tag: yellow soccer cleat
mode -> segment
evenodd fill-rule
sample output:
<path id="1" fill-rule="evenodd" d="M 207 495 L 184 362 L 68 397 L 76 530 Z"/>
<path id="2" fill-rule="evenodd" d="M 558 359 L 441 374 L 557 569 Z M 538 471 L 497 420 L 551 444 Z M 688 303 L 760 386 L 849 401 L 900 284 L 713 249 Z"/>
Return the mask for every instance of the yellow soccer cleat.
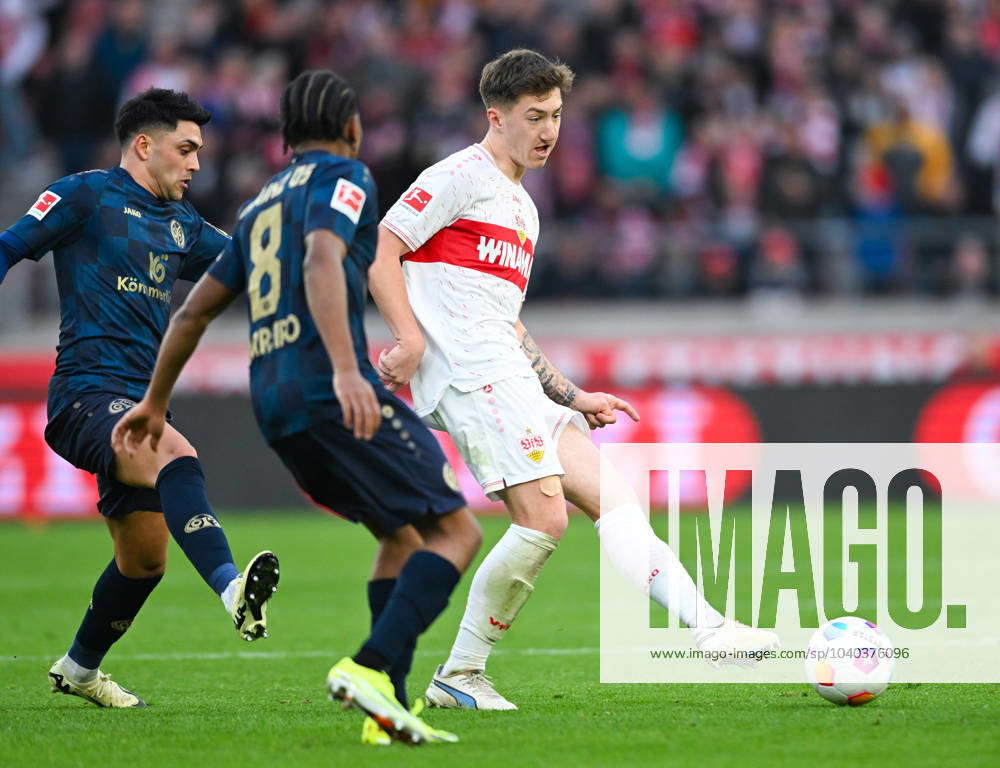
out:
<path id="1" fill-rule="evenodd" d="M 378 724 L 372 717 L 366 717 L 363 722 L 361 740 L 361 744 L 372 746 L 389 746 L 391 743 L 391 738 Z"/>
<path id="2" fill-rule="evenodd" d="M 362 744 L 376 746 L 388 746 L 391 742 L 391 737 L 370 717 L 366 717 L 363 724 L 361 740 Z M 450 732 L 438 729 L 431 728 L 434 738 L 440 743 L 455 743 L 459 741 L 458 736 Z M 424 699 L 417 699 L 409 712 L 417 718 L 425 708 Z"/>
<path id="3" fill-rule="evenodd" d="M 373 720 L 376 726 L 390 738 L 412 745 L 419 745 L 429 743 L 457 741 L 457 737 L 450 733 L 437 731 L 404 708 L 395 697 L 392 684 L 387 674 L 358 664 L 349 657 L 345 657 L 335 664 L 328 674 L 326 683 L 330 698 L 342 702 L 345 709 L 354 706 Z M 380 744 L 380 736 L 371 726 L 363 727 L 362 742 L 370 744 Z"/>

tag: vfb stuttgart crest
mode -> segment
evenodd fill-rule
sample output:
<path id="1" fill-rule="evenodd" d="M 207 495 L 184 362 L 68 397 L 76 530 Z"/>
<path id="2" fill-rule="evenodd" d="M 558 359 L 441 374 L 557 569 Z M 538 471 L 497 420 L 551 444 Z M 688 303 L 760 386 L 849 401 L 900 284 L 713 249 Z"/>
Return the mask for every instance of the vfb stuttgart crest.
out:
<path id="1" fill-rule="evenodd" d="M 527 428 L 523 437 L 519 441 L 520 446 L 526 457 L 535 463 L 540 463 L 544 455 L 545 442 L 543 436 L 533 434 L 532 430 Z"/>
<path id="2" fill-rule="evenodd" d="M 185 245 L 185 235 L 182 227 L 176 219 L 172 219 L 170 223 L 170 232 L 174 241 L 178 248 L 183 249 Z"/>

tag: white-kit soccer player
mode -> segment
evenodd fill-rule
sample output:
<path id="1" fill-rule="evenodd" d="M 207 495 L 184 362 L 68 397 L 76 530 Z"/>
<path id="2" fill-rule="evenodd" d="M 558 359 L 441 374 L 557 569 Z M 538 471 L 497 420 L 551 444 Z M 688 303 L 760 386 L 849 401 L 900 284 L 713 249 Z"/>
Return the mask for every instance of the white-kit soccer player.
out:
<path id="1" fill-rule="evenodd" d="M 488 653 L 509 627 L 531 593 L 536 578 L 567 527 L 567 499 L 592 518 L 609 560 L 640 588 L 690 626 L 700 649 L 720 654 L 776 647 L 777 635 L 724 620 L 704 599 L 672 551 L 655 535 L 632 490 L 622 481 L 600 514 L 600 453 L 586 433 L 616 421 L 616 410 L 639 420 L 633 406 L 611 394 L 581 391 L 549 362 L 518 318 L 539 234 L 537 209 L 520 182 L 527 170 L 544 166 L 558 139 L 563 97 L 572 87 L 573 73 L 566 66 L 524 49 L 510 51 L 486 65 L 479 84 L 489 126 L 484 139 L 426 169 L 383 218 L 375 263 L 369 273 L 370 289 L 397 342 L 379 359 L 380 376 L 394 388 L 410 383 L 417 413 L 435 428 L 447 430 L 487 496 L 504 501 L 513 523 L 475 572 L 464 617 L 448 660 L 438 668 L 426 693 L 427 702 L 437 706 L 488 709 L 517 709 L 495 690 L 484 674 Z M 645 547 L 649 551 L 648 569 L 634 567 Z"/>

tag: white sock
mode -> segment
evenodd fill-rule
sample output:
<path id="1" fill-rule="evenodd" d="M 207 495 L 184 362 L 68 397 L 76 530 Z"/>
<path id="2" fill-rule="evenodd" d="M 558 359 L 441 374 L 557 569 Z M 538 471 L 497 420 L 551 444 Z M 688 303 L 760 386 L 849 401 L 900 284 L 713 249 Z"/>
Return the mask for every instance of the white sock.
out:
<path id="1" fill-rule="evenodd" d="M 512 524 L 486 557 L 477 570 L 473 579 L 465 612 L 448 660 L 444 664 L 443 675 L 448 675 L 463 671 L 484 670 L 488 656 L 494 644 L 501 638 L 533 591 L 533 585 L 542 567 L 558 544 L 558 539 L 539 531 Z"/>
<path id="2" fill-rule="evenodd" d="M 232 614 L 234 601 L 236 596 L 236 592 L 240 582 L 241 576 L 239 576 L 231 580 L 220 596 L 227 613 Z"/>
<path id="3" fill-rule="evenodd" d="M 719 626 L 724 620 L 721 614 L 705 601 L 688 573 L 670 547 L 655 535 L 646 516 L 637 504 L 625 504 L 601 516 L 595 524 L 600 541 L 612 564 L 625 578 L 653 600 L 676 616 L 695 632 L 696 641 L 702 632 Z M 648 559 L 636 555 L 643 551 L 641 542 L 645 542 L 649 552 Z"/>
<path id="4" fill-rule="evenodd" d="M 93 680 L 97 677 L 98 670 L 84 667 L 77 663 L 66 654 L 62 659 L 62 667 L 70 679 L 76 683 L 87 683 Z"/>

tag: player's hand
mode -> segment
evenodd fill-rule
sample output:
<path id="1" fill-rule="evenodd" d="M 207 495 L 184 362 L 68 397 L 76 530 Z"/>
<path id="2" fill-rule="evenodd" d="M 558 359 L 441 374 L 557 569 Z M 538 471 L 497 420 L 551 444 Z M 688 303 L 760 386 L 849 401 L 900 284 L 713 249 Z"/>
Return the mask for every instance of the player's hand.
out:
<path id="1" fill-rule="evenodd" d="M 422 339 L 416 340 L 401 339 L 390 349 L 381 351 L 376 368 L 380 379 L 390 391 L 395 392 L 409 383 L 416 371 L 422 358 L 424 350 L 424 343 Z"/>
<path id="2" fill-rule="evenodd" d="M 144 400 L 131 409 L 117 422 L 112 433 L 111 440 L 112 448 L 117 452 L 124 450 L 130 456 L 134 454 L 146 439 L 150 437 L 150 445 L 155 453 L 167 421 L 165 411 L 153 407 Z"/>
<path id="3" fill-rule="evenodd" d="M 355 437 L 359 439 L 370 440 L 376 434 L 381 422 L 381 411 L 372 385 L 356 370 L 341 372 L 335 372 L 333 378 L 333 388 L 342 409 L 344 422 L 348 429 L 352 429 Z"/>
<path id="4" fill-rule="evenodd" d="M 616 423 L 617 419 L 616 411 L 621 411 L 627 414 L 634 422 L 639 422 L 639 415 L 632 405 L 626 401 L 611 394 L 596 392 L 585 392 L 580 390 L 571 407 L 583 414 L 592 430 Z"/>

